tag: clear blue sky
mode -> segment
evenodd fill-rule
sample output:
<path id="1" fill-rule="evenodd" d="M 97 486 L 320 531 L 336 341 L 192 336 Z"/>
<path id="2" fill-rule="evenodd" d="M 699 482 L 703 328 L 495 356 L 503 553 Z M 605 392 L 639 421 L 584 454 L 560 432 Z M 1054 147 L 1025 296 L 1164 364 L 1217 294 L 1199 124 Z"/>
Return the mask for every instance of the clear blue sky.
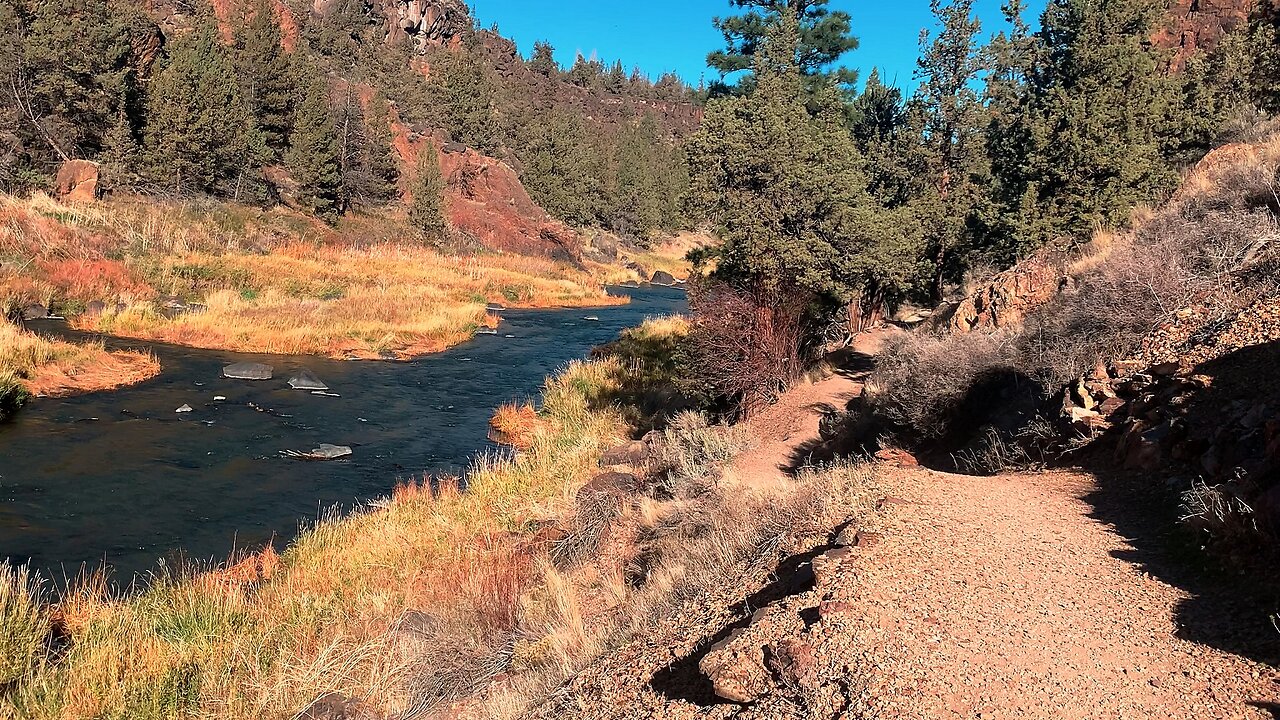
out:
<path id="1" fill-rule="evenodd" d="M 504 35 L 515 40 L 522 54 L 528 56 L 536 40 L 548 40 L 556 49 L 557 61 L 568 68 L 579 51 L 589 57 L 593 52 L 608 64 L 620 58 L 629 72 L 634 65 L 653 78 L 666 71 L 674 71 L 695 87 L 704 75 L 709 82 L 719 75 L 705 66 L 706 53 L 723 46 L 723 40 L 712 24 L 712 17 L 735 13 L 728 0 L 653 0 L 644 3 L 607 0 L 471 0 L 481 26 L 496 24 Z M 932 26 L 927 0 L 872 1 L 832 0 L 830 7 L 850 12 L 861 47 L 847 57 L 845 64 L 860 69 L 864 78 L 871 67 L 879 67 L 884 81 L 911 88 L 920 29 Z M 976 0 L 975 7 L 987 34 L 1005 27 L 999 9 L 1003 0 Z M 1027 19 L 1034 27 L 1046 0 L 1031 0 Z"/>

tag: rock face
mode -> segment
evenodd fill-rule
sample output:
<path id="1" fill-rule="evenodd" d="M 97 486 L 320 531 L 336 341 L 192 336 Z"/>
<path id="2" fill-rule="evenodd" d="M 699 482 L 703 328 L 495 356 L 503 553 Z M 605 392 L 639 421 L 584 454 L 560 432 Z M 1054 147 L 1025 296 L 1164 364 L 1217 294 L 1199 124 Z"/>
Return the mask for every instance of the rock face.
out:
<path id="1" fill-rule="evenodd" d="M 1008 270 L 1001 272 L 962 301 L 945 321 L 949 331 L 962 333 L 984 329 L 993 329 L 1018 323 L 1032 310 L 1040 306 L 1060 291 L 1064 275 L 1061 255 L 1051 252 L 1042 252 Z"/>
<path id="2" fill-rule="evenodd" d="M 97 163 L 84 160 L 70 160 L 63 163 L 56 177 L 56 191 L 58 196 L 66 200 L 81 202 L 95 200 L 98 195 L 99 167 Z"/>
<path id="3" fill-rule="evenodd" d="M 1189 57 L 1198 51 L 1211 52 L 1223 37 L 1248 19 L 1250 13 L 1256 4 L 1255 0 L 1175 0 L 1167 11 L 1167 24 L 1153 35 L 1152 40 L 1157 46 L 1175 51 L 1172 64 L 1175 69 L 1181 69 Z"/>

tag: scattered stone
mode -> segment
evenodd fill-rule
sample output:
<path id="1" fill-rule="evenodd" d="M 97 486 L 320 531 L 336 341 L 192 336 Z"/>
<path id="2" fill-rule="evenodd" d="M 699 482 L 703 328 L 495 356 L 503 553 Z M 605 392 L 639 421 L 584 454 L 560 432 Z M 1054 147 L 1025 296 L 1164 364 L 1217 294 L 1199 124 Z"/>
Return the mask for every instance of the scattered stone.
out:
<path id="1" fill-rule="evenodd" d="M 231 364 L 223 368 L 223 378 L 254 381 L 264 381 L 272 379 L 274 370 L 271 366 L 259 363 L 246 363 Z"/>
<path id="2" fill-rule="evenodd" d="M 381 720 L 380 716 L 365 705 L 362 701 L 337 693 L 329 693 L 320 697 L 295 716 L 295 720 Z"/>
<path id="3" fill-rule="evenodd" d="M 184 404 L 175 411 L 177 413 L 189 413 L 193 412 L 193 408 L 188 404 Z"/>
<path id="4" fill-rule="evenodd" d="M 289 379 L 288 383 L 294 390 L 315 391 L 326 391 L 330 388 L 308 369 L 302 369 Z"/>

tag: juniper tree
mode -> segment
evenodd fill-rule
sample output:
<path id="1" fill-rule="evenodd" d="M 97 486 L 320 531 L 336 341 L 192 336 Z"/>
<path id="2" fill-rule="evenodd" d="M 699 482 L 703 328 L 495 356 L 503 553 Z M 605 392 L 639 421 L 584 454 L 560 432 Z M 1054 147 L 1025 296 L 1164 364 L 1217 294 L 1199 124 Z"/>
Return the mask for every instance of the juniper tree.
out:
<path id="1" fill-rule="evenodd" d="M 143 147 L 148 175 L 161 187 L 176 193 L 200 192 L 232 194 L 238 181 L 249 170 L 251 121 L 242 99 L 234 69 L 211 25 L 206 22 L 189 35 L 174 41 L 160 71 L 151 81 L 147 98 L 147 120 L 143 135 Z"/>
<path id="2" fill-rule="evenodd" d="M 945 279 L 956 274 L 962 258 L 956 257 L 961 247 L 971 243 L 970 224 L 975 207 L 980 201 L 984 158 L 981 132 L 984 121 L 984 110 L 975 86 L 984 68 L 978 37 L 981 25 L 972 12 L 973 0 L 952 0 L 946 4 L 931 0 L 931 10 L 940 28 L 935 36 L 921 32 L 921 49 L 916 76 L 922 83 L 915 99 L 923 120 L 922 134 L 929 185 L 918 206 L 924 217 L 933 271 L 931 291 L 934 302 L 942 299 Z"/>
<path id="3" fill-rule="evenodd" d="M 546 41 L 535 41 L 532 54 L 527 66 L 533 71 L 546 77 L 557 77 L 561 71 L 554 57 L 554 47 Z"/>
<path id="4" fill-rule="evenodd" d="M 338 144 L 330 111 L 327 82 L 317 76 L 307 86 L 302 100 L 296 110 L 285 159 L 288 167 L 299 188 L 299 200 L 318 216 L 331 221 L 337 217 L 341 208 L 342 175 Z"/>
<path id="5" fill-rule="evenodd" d="M 286 146 L 289 133 L 294 93 L 288 58 L 284 55 L 281 36 L 272 5 L 268 0 L 257 0 L 253 8 L 253 16 L 236 38 L 235 64 L 241 81 L 241 89 L 246 105 L 255 118 L 257 126 L 263 134 L 265 143 L 278 156 Z"/>
<path id="6" fill-rule="evenodd" d="M 410 184 L 410 202 L 408 214 L 409 222 L 425 241 L 439 243 L 445 239 L 447 229 L 444 213 L 444 184 L 437 154 L 434 148 L 429 144 L 420 149 Z"/>

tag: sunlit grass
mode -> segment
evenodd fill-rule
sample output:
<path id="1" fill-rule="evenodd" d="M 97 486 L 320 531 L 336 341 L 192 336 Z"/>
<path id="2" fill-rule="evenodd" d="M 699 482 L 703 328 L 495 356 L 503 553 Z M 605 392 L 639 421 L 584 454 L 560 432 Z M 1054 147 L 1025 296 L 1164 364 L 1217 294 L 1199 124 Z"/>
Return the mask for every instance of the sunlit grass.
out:
<path id="1" fill-rule="evenodd" d="M 132 351 L 107 351 L 101 342 L 74 343 L 43 337 L 0 320 L 0 379 L 0 395 L 5 395 L 3 385 L 18 383 L 30 394 L 55 396 L 109 389 L 142 381 L 158 373 L 161 368 L 152 354 Z"/>

